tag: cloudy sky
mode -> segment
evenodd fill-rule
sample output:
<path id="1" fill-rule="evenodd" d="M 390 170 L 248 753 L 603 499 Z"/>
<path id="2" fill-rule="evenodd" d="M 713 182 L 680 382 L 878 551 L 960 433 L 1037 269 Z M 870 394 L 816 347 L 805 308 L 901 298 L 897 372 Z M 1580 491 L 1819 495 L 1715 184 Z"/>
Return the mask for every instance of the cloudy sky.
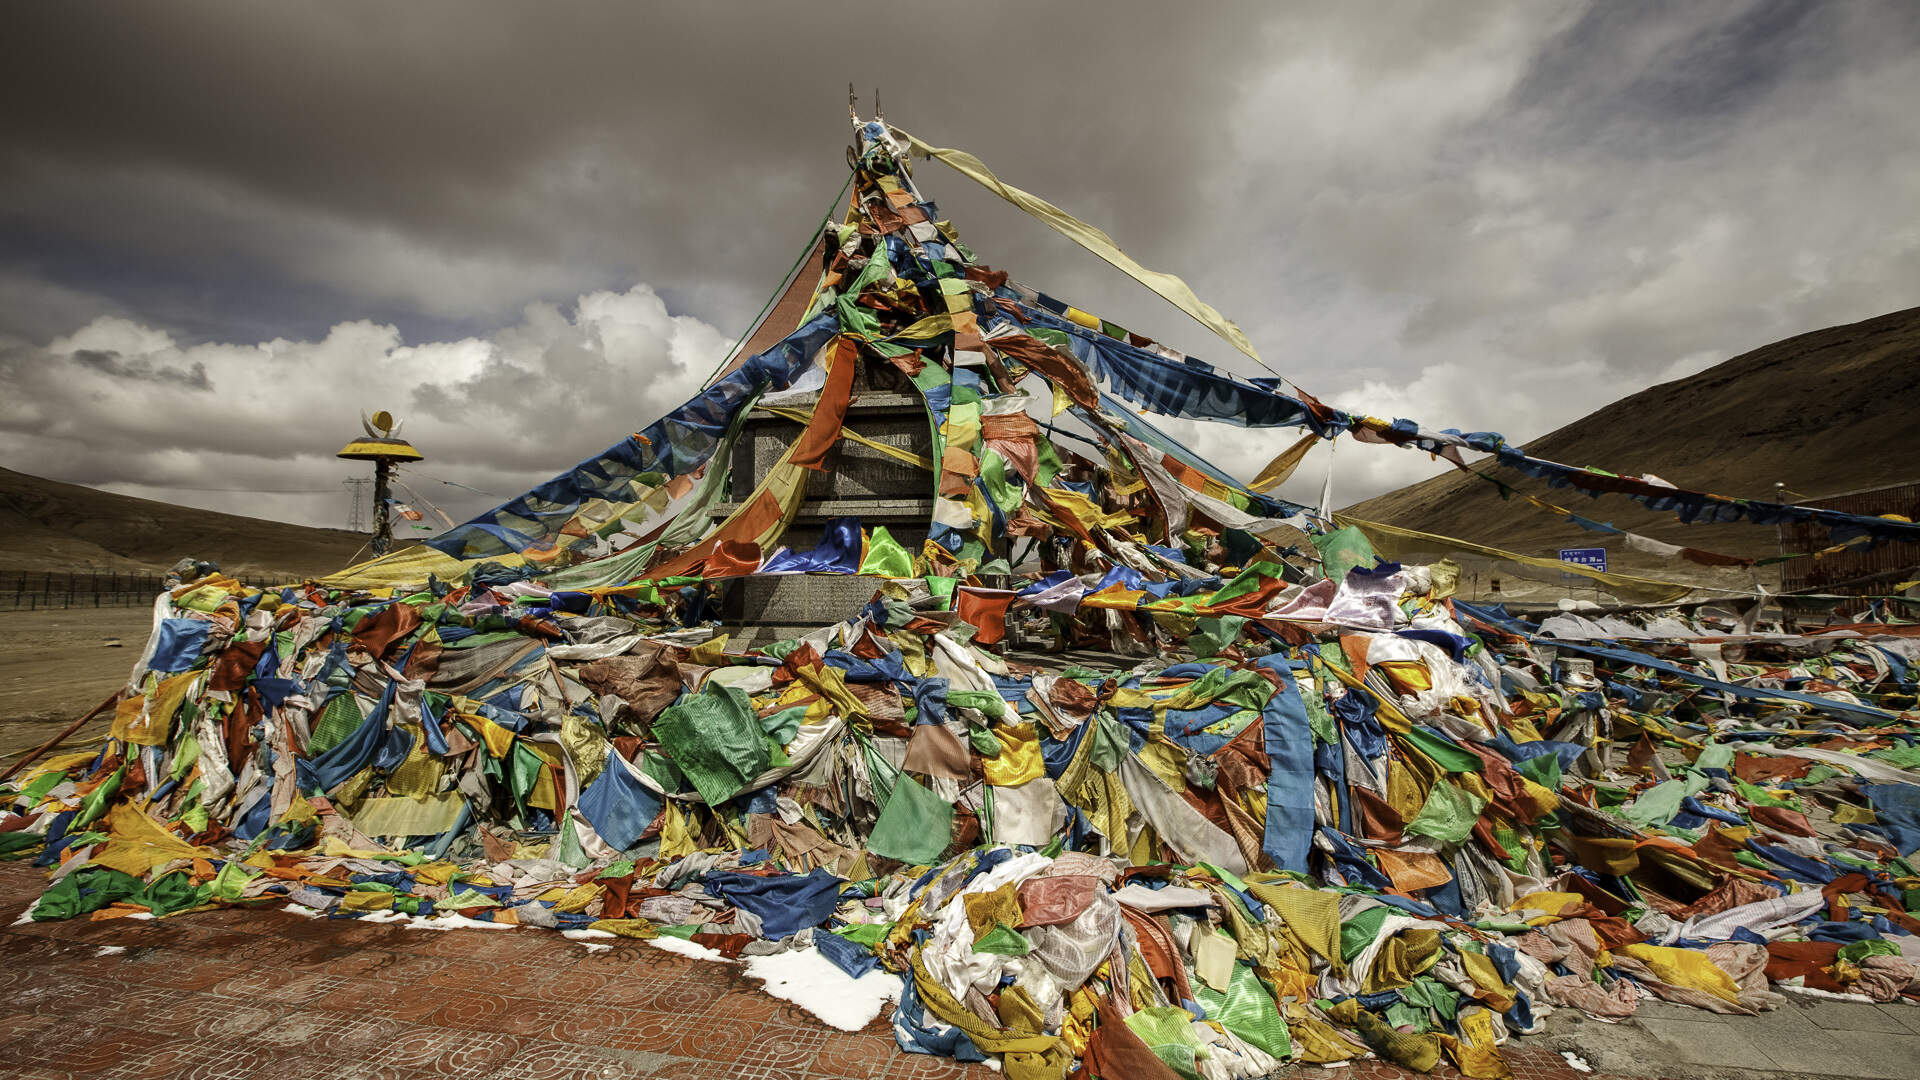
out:
<path id="1" fill-rule="evenodd" d="M 344 524 L 347 464 L 331 458 L 366 408 L 391 408 L 429 459 L 410 484 L 458 518 L 517 492 L 645 424 L 695 391 L 796 255 L 845 178 L 845 84 L 880 88 L 888 119 L 933 143 L 974 151 L 1006 178 L 1103 227 L 1145 265 L 1178 273 L 1245 329 L 1273 367 L 1330 402 L 1382 415 L 1532 438 L 1618 397 L 1788 335 L 1920 303 L 1920 6 L 1904 3 L 1133 5 L 936 4 L 838 5 L 330 3 L 46 4 L 11 9 L 0 89 L 0 465 L 131 494 L 315 524 Z M 983 260 L 1062 298 L 1243 373 L 1258 369 L 1138 286 L 933 162 L 919 175 Z M 1355 445 L 1337 455 L 1336 491 L 1342 504 L 1432 473 L 1423 455 Z M 1171 425 L 1244 477 L 1295 434 Z M 1325 473 L 1319 450 L 1285 493 L 1311 501 Z"/>

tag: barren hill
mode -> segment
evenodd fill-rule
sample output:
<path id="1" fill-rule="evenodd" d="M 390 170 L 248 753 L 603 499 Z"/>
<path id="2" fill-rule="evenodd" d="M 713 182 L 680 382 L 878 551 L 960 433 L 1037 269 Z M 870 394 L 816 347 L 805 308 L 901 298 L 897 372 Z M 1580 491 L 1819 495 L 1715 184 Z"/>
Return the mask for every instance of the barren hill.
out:
<path id="1" fill-rule="evenodd" d="M 214 560 L 229 572 L 262 577 L 305 578 L 345 567 L 366 538 L 344 530 L 320 529 L 172 505 L 0 469 L 0 570 L 164 570 L 185 555 Z"/>
<path id="2" fill-rule="evenodd" d="M 1920 478 L 1920 307 L 1802 334 L 1744 353 L 1697 374 L 1632 394 L 1524 446 L 1533 456 L 1633 475 L 1651 473 L 1679 487 L 1738 497 L 1773 498 L 1776 481 L 1799 494 L 1798 501 Z M 1577 528 L 1522 501 L 1503 502 L 1495 486 L 1456 471 L 1356 504 L 1346 511 L 1359 518 L 1461 538 L 1526 554 L 1553 556 L 1560 547 L 1607 546 L 1616 564 L 1647 570 L 1664 564 L 1623 550 L 1617 540 Z M 1748 524 L 1690 526 L 1617 495 L 1593 499 L 1573 489 L 1557 489 L 1488 462 L 1474 468 L 1586 517 L 1675 543 L 1751 558 L 1772 555 L 1779 549 L 1775 529 Z"/>

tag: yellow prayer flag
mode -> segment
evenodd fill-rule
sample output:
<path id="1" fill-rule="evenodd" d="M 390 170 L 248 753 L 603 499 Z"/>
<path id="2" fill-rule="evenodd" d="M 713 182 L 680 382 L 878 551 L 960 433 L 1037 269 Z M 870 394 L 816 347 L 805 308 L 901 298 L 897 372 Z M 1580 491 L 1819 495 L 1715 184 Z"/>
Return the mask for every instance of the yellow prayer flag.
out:
<path id="1" fill-rule="evenodd" d="M 1309 433 L 1273 458 L 1248 485 L 1250 490 L 1259 493 L 1265 493 L 1278 487 L 1288 479 L 1302 462 L 1310 449 L 1321 440 L 1317 434 Z"/>

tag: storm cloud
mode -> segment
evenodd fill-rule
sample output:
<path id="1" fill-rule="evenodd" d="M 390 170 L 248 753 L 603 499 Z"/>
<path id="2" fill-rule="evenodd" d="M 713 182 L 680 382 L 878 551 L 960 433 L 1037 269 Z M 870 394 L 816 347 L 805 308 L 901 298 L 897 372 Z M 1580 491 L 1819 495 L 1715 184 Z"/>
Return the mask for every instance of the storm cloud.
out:
<path id="1" fill-rule="evenodd" d="M 1327 401 L 1376 414 L 1531 438 L 1616 398 L 1789 334 L 1913 305 L 1920 284 L 1920 9 L 1900 4 L 1759 3 L 1701 4 L 952 5 L 246 4 L 36 4 L 11 12 L 0 101 L 0 460 L 13 469 L 220 509 L 338 525 L 348 467 L 330 457 L 368 408 L 392 408 L 428 458 L 411 484 L 457 517 L 519 490 L 642 426 L 697 388 L 791 263 L 845 180 L 845 84 L 927 141 L 978 153 L 1004 177 L 1105 228 L 1146 265 L 1178 273 L 1246 330 L 1271 366 Z M 981 257 L 1023 281 L 1234 370 L 1262 373 L 1132 282 L 932 163 L 921 179 Z M 1425 456 L 1356 445 L 1336 457 L 1341 503 L 1430 474 Z M 1245 476 L 1293 435 L 1168 425 Z M 1287 495 L 1316 498 L 1327 460 L 1317 450 Z"/>

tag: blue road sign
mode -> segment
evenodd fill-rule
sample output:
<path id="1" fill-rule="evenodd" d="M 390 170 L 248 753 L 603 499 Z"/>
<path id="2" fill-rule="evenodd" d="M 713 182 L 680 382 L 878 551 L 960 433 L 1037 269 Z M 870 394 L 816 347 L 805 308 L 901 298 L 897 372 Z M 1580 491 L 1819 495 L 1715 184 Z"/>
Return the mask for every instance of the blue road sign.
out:
<path id="1" fill-rule="evenodd" d="M 1575 548 L 1571 549 L 1559 549 L 1559 561 L 1583 566 L 1601 572 L 1606 572 L 1608 567 L 1607 552 L 1605 548 Z"/>

